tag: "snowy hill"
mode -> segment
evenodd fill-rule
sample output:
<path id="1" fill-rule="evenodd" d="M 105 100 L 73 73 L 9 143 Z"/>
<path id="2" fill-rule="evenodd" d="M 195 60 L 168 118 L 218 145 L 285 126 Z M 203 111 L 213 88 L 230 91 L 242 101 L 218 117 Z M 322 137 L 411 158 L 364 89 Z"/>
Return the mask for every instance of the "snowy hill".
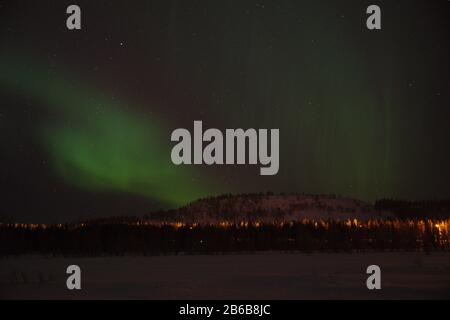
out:
<path id="1" fill-rule="evenodd" d="M 234 223 L 244 221 L 275 222 L 297 221 L 306 219 L 311 220 L 331 219 L 338 220 L 355 219 L 364 220 L 389 217 L 393 215 L 385 211 L 376 211 L 371 204 L 358 200 L 330 195 L 284 194 L 268 194 L 226 195 L 197 200 L 182 208 L 165 212 L 151 213 L 145 216 L 145 220 L 157 222 L 162 221 L 204 224 L 226 222 Z"/>

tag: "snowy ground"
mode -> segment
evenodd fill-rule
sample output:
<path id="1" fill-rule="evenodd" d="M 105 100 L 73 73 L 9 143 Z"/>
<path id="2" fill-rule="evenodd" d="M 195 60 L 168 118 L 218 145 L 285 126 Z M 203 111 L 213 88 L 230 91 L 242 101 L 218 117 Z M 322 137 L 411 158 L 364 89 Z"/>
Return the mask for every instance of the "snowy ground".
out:
<path id="1" fill-rule="evenodd" d="M 0 259 L 0 298 L 71 299 L 83 298 L 94 299 L 131 299 L 135 298 L 144 299 L 383 299 L 450 298 L 450 253 L 434 253 L 430 255 L 415 253 L 301 254 L 269 253 L 265 254 L 202 256 L 119 257 L 83 258 L 59 258 L 29 257 Z M 66 267 L 71 264 L 80 265 L 82 272 L 82 291 L 69 291 L 66 287 Z M 378 291 L 369 291 L 366 287 L 366 267 L 372 264 L 380 265 L 382 273 L 382 289 Z"/>

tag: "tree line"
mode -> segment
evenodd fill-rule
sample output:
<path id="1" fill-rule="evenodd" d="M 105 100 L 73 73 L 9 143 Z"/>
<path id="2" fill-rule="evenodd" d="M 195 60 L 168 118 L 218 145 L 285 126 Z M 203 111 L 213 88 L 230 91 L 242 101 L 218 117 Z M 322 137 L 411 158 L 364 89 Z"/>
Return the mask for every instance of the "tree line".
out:
<path id="1" fill-rule="evenodd" d="M 390 199 L 380 199 L 375 202 L 374 206 L 375 210 L 384 211 L 389 211 L 395 214 L 399 218 L 419 218 L 423 219 L 425 218 L 444 219 L 450 217 L 450 200 L 434 200 L 414 201 L 410 201 Z"/>
<path id="2" fill-rule="evenodd" d="M 409 220 L 373 220 L 362 222 L 354 220 L 344 221 L 307 221 L 276 224 L 265 224 L 246 222 L 225 225 L 217 224 L 212 225 L 164 224 L 159 225 L 140 223 L 101 223 L 52 225 L 0 224 L 0 256 L 30 254 L 63 255 L 155 255 L 178 254 L 211 254 L 266 251 L 337 252 L 374 251 L 424 251 L 428 252 L 438 250 L 448 251 L 450 247 L 449 225 L 450 220 L 429 220 L 411 219 Z"/>

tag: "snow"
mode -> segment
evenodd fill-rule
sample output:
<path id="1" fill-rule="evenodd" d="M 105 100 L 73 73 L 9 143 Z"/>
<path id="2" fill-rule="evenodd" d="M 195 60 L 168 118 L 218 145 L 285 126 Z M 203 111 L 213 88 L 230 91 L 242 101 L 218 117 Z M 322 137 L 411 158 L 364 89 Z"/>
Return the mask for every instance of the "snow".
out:
<path id="1" fill-rule="evenodd" d="M 450 253 L 433 253 L 429 255 L 421 253 L 368 253 L 340 254 L 320 253 L 310 254 L 266 253 L 266 254 L 220 255 L 200 255 L 141 257 L 110 257 L 50 258 L 38 256 L 3 259 L 0 262 L 0 299 L 53 299 L 195 299 L 413 299 L 450 298 Z M 72 264 L 79 265 L 82 271 L 82 291 L 69 291 L 66 287 L 66 267 Z M 366 288 L 366 267 L 374 263 L 381 267 L 382 290 L 372 292 Z"/>

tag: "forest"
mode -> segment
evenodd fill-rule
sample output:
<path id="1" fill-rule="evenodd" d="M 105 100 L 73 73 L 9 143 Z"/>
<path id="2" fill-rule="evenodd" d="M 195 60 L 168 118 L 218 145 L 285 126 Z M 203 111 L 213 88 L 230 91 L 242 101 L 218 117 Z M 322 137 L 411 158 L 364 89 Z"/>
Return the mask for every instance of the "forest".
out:
<path id="1" fill-rule="evenodd" d="M 156 224 L 143 221 L 127 222 L 87 222 L 83 223 L 46 225 L 42 224 L 0 224 L 0 257 L 29 254 L 42 254 L 56 256 L 85 255 L 89 256 L 116 255 L 217 254 L 269 251 L 298 252 L 355 252 L 378 251 L 450 251 L 450 238 L 449 231 L 450 219 L 443 220 L 431 219 L 394 219 L 359 221 L 355 219 L 343 221 L 324 220 L 318 221 L 305 220 L 296 222 L 274 223 L 245 222 L 235 223 L 226 222 L 207 225 L 176 223 L 166 223 Z"/>

